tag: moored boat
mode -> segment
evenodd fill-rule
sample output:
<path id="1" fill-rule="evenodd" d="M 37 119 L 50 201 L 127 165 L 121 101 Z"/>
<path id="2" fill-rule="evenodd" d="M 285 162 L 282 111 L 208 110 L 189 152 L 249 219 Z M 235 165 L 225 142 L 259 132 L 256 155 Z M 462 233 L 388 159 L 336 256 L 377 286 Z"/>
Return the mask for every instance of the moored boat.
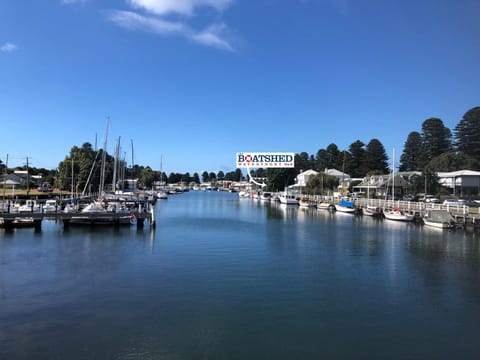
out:
<path id="1" fill-rule="evenodd" d="M 305 208 L 312 208 L 316 207 L 316 204 L 312 201 L 307 198 L 301 198 L 299 201 L 299 206 Z"/>
<path id="2" fill-rule="evenodd" d="M 415 217 L 414 214 L 405 213 L 405 212 L 398 208 L 393 208 L 393 209 L 386 211 L 384 211 L 384 216 L 387 220 L 402 221 L 408 222 L 413 221 Z"/>
<path id="3" fill-rule="evenodd" d="M 369 205 L 363 208 L 362 209 L 362 213 L 363 215 L 375 217 L 380 215 L 380 209 L 377 207 Z"/>
<path id="4" fill-rule="evenodd" d="M 356 212 L 353 201 L 349 201 L 342 198 L 339 203 L 338 205 L 335 205 L 336 211 L 347 213 L 351 213 L 352 214 Z"/>
<path id="5" fill-rule="evenodd" d="M 456 227 L 456 222 L 452 215 L 448 211 L 444 210 L 436 209 L 429 209 L 422 218 L 424 225 L 432 227 L 445 229 L 452 228 Z"/>
<path id="6" fill-rule="evenodd" d="M 56 200 L 51 199 L 47 199 L 43 207 L 43 212 L 47 213 L 51 213 L 56 212 L 59 208 Z"/>
<path id="7" fill-rule="evenodd" d="M 292 205 L 299 205 L 299 201 L 297 200 L 296 196 L 285 191 L 285 192 L 279 195 L 279 200 L 281 204 Z"/>

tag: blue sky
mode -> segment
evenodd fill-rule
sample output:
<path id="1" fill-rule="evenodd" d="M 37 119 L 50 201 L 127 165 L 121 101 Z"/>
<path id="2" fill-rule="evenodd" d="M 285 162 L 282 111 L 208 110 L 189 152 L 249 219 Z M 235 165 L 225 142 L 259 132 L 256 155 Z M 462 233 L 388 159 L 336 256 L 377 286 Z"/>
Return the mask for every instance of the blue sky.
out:
<path id="1" fill-rule="evenodd" d="M 367 143 L 373 138 L 379 139 L 391 155 L 393 147 L 399 156 L 409 132 L 420 131 L 422 122 L 429 117 L 438 117 L 452 130 L 468 109 L 480 105 L 480 2 L 476 0 L 115 0 L 1 0 L 0 5 L 0 116 L 1 126 L 0 157 L 4 163 L 8 153 L 10 166 L 23 165 L 27 156 L 34 167 L 56 168 L 74 145 L 80 146 L 85 142 L 103 144 L 106 120 L 110 116 L 107 151 L 113 155 L 115 138 L 120 137 L 127 161 L 131 162 L 131 140 L 134 145 L 134 162 L 159 170 L 161 155 L 165 172 L 231 171 L 235 169 L 235 152 L 243 151 L 315 152 L 333 142 L 344 150 L 357 139 Z"/>

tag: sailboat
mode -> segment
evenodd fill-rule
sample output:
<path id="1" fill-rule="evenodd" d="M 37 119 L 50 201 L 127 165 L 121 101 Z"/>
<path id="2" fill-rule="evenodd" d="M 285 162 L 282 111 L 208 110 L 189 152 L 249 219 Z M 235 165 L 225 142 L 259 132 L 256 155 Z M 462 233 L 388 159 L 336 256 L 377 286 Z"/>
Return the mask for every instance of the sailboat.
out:
<path id="1" fill-rule="evenodd" d="M 112 203 L 107 207 L 107 205 L 104 201 L 105 167 L 106 166 L 107 140 L 108 128 L 109 124 L 107 119 L 106 130 L 104 144 L 102 153 L 101 164 L 100 182 L 99 189 L 98 198 L 89 204 L 77 214 L 72 215 L 70 222 L 72 224 L 89 224 L 87 225 L 98 224 L 109 225 L 113 224 L 117 225 L 122 224 L 130 224 L 134 217 L 127 208 L 116 202 Z M 91 173 L 92 175 L 93 168 L 92 169 Z"/>
<path id="2" fill-rule="evenodd" d="M 415 220 L 414 219 L 414 214 L 410 214 L 405 212 L 399 208 L 395 207 L 387 211 L 384 211 L 384 217 L 388 220 L 403 221 L 407 221 L 407 222 Z M 394 201 L 395 187 L 394 189 L 395 179 L 395 160 L 395 153 L 393 150 L 392 171 L 392 201 Z"/>
<path id="3" fill-rule="evenodd" d="M 164 200 L 168 199 L 168 195 L 164 188 L 163 181 L 163 155 L 161 156 L 160 169 L 160 184 L 161 188 L 157 193 L 156 195 L 158 199 L 162 199 Z"/>

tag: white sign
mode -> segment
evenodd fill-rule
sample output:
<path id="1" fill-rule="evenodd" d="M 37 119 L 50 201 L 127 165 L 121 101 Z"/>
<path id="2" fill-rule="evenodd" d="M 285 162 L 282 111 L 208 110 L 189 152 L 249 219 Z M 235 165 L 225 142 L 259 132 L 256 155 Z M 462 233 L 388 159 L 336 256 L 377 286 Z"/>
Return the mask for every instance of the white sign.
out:
<path id="1" fill-rule="evenodd" d="M 236 167 L 239 168 L 294 168 L 294 153 L 275 152 L 267 153 L 239 152 L 236 155 Z"/>

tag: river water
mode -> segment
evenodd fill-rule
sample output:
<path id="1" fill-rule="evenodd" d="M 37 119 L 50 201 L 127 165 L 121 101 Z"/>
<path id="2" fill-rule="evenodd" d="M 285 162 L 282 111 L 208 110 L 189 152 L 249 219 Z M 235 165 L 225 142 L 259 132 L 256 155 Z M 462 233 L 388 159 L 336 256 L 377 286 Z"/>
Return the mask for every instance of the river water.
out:
<path id="1" fill-rule="evenodd" d="M 147 224 L 142 230 L 130 226 L 119 228 L 64 228 L 60 222 L 44 221 L 40 233 L 30 229 L 0 230 L 0 359 L 377 359 L 478 359 L 480 355 L 480 239 L 478 233 L 435 230 L 413 224 L 397 223 L 343 214 L 264 204 L 247 199 L 239 199 L 235 194 L 211 192 L 191 192 L 156 202 L 157 227 L 153 232 Z"/>

